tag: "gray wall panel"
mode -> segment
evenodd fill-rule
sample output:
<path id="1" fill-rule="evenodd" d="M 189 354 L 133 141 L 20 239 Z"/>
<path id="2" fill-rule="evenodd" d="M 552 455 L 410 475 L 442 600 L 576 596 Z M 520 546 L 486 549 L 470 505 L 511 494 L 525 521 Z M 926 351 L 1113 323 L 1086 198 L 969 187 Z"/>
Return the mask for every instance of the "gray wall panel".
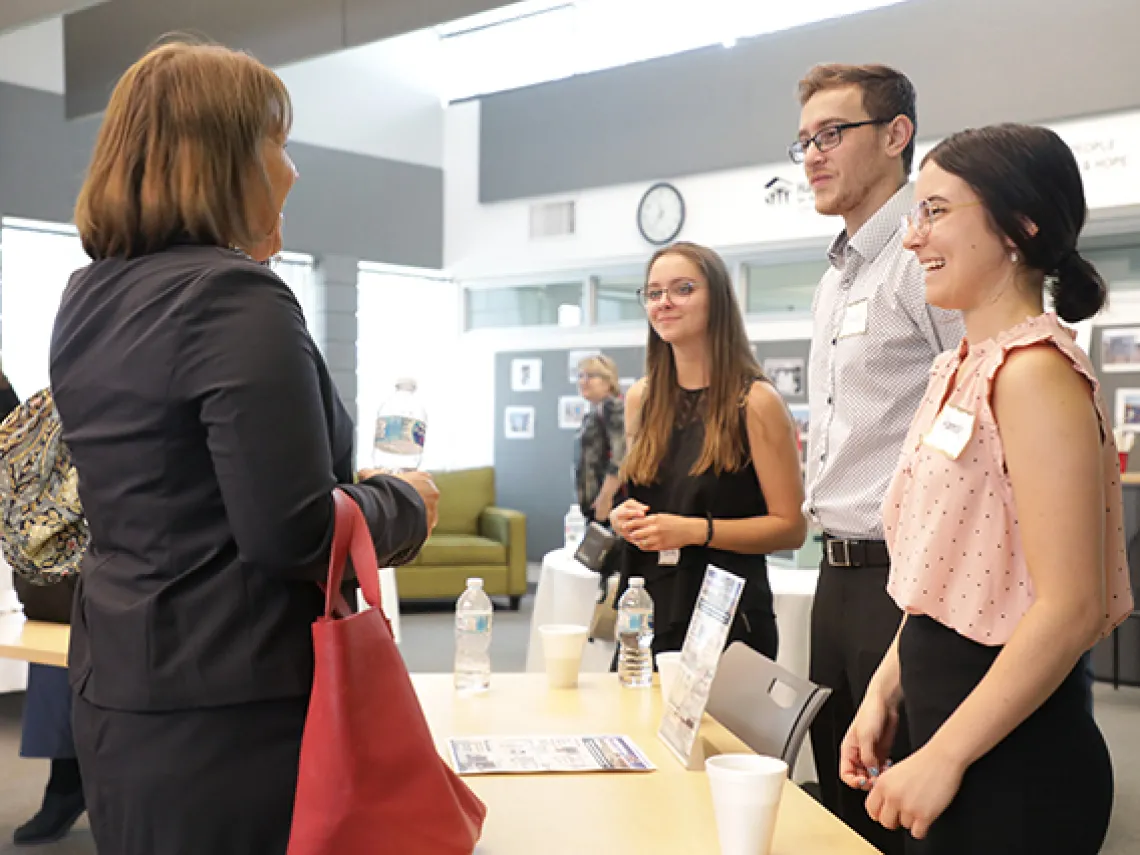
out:
<path id="1" fill-rule="evenodd" d="M 294 143 L 289 148 L 302 174 L 286 208 L 286 248 L 318 255 L 333 254 L 389 263 L 434 268 L 442 266 L 443 195 L 441 170 Z M 71 222 L 74 202 L 85 172 L 99 124 L 97 117 L 65 122 L 62 97 L 49 93 L 0 83 L 0 214 L 61 222 Z"/>
<path id="2" fill-rule="evenodd" d="M 918 87 L 920 138 L 937 138 L 964 127 L 1002 121 L 1040 122 L 1140 107 L 1140 54 L 1133 43 L 1140 28 L 1140 3 L 1099 0 L 912 0 L 901 5 L 745 41 L 728 51 L 720 46 L 483 98 L 481 122 L 480 199 L 485 203 L 781 161 L 798 125 L 795 85 L 809 67 L 819 61 L 884 62 L 905 71 Z"/>
<path id="3" fill-rule="evenodd" d="M 363 44 L 466 17 L 477 13 L 507 5 L 504 0 L 345 0 L 345 28 L 347 44 L 351 46 Z"/>
<path id="4" fill-rule="evenodd" d="M 115 80 L 159 38 L 171 32 L 186 32 L 207 37 L 232 47 L 248 50 L 268 65 L 277 66 L 398 35 L 504 5 L 503 0 L 239 0 L 196 0 L 192 3 L 180 3 L 175 0 L 115 0 L 65 17 L 65 38 L 67 115 L 73 117 L 102 111 Z"/>
<path id="5" fill-rule="evenodd" d="M 1 0 L 0 5 L 0 33 L 50 19 L 65 13 L 75 11 L 105 1 L 103 0 Z"/>
<path id="6" fill-rule="evenodd" d="M 569 381 L 569 350 L 509 352 L 497 354 L 495 370 L 495 438 L 496 502 L 502 506 L 527 513 L 527 548 L 529 561 L 539 561 L 546 552 L 563 546 L 563 517 L 574 500 L 573 461 L 577 432 L 558 427 L 558 398 L 578 394 L 576 384 Z M 518 358 L 542 359 L 542 390 L 538 392 L 516 392 L 511 389 L 511 361 Z M 504 411 L 507 406 L 535 406 L 535 438 L 530 440 L 507 439 L 504 434 Z M 644 373 L 644 346 L 605 348 L 605 354 L 616 362 L 621 377 L 641 377 Z M 809 344 L 807 340 L 756 342 L 754 349 L 759 359 L 779 357 L 807 359 Z M 790 403 L 806 403 L 806 396 L 789 398 Z"/>
<path id="7" fill-rule="evenodd" d="M 338 50 L 344 46 L 342 0 L 198 0 L 191 4 L 162 0 L 114 0 L 67 16 L 64 22 L 67 116 L 74 117 L 102 111 L 116 79 L 158 39 L 171 32 L 191 33 L 251 52 L 268 65 L 278 65 Z"/>

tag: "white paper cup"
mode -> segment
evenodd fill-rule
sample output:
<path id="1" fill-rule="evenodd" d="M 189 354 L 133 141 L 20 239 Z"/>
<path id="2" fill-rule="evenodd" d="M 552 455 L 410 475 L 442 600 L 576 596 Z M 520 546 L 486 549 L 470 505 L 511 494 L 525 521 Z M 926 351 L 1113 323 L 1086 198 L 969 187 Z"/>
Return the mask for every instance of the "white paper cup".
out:
<path id="1" fill-rule="evenodd" d="M 549 686 L 556 689 L 577 687 L 583 650 L 587 637 L 588 627 L 579 625 L 541 625 L 539 630 L 542 640 Z"/>
<path id="2" fill-rule="evenodd" d="M 708 758 L 705 766 L 711 790 L 720 846 L 721 855 L 769 855 L 781 796 L 787 779 L 788 767 L 784 761 L 774 758 L 749 754 L 727 754 Z"/>
<path id="3" fill-rule="evenodd" d="M 680 666 L 681 656 L 680 651 L 657 654 L 655 659 L 660 681 L 662 700 L 668 700 Z"/>

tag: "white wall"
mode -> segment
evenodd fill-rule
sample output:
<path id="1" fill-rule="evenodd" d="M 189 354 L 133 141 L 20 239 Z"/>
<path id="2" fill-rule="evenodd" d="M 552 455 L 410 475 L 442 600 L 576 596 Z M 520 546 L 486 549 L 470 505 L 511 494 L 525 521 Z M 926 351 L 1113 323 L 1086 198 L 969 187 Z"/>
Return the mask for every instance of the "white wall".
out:
<path id="1" fill-rule="evenodd" d="M 460 280 L 481 280 L 565 269 L 575 270 L 644 262 L 653 249 L 639 236 L 634 213 L 647 184 L 623 185 L 588 190 L 556 198 L 576 200 L 578 233 L 572 237 L 532 240 L 528 238 L 529 206 L 543 199 L 529 199 L 484 205 L 478 203 L 479 137 L 479 102 L 471 102 L 449 107 L 445 120 L 445 265 Z M 826 240 L 843 227 L 839 219 L 817 216 L 802 185 L 802 169 L 787 161 L 751 168 L 670 178 L 686 199 L 687 219 L 680 238 L 714 246 L 728 257 L 752 254 Z M 1073 147 L 1082 163 L 1090 209 L 1105 209 L 1140 204 L 1140 115 L 1140 111 L 1055 124 L 1054 128 Z M 770 202 L 766 185 L 775 178 L 791 182 L 789 202 Z M 920 144 L 916 163 L 934 143 Z M 796 129 L 789 128 L 789 141 Z"/>
<path id="2" fill-rule="evenodd" d="M 63 24 L 60 16 L 8 32 L 0 36 L 0 82 L 49 91 L 62 95 L 65 89 L 63 47 Z"/>
<path id="3" fill-rule="evenodd" d="M 315 145 L 438 168 L 443 164 L 443 110 L 439 94 L 441 54 L 437 35 L 428 29 L 282 67 L 276 70 L 289 89 L 294 103 L 293 139 Z"/>

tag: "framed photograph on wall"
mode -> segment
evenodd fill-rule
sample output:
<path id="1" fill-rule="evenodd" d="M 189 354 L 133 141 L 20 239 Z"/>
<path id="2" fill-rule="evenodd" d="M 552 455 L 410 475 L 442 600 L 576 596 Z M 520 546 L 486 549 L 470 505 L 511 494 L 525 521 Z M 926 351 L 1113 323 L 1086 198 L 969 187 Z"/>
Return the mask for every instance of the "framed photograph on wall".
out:
<path id="1" fill-rule="evenodd" d="M 579 350 L 570 350 L 568 354 L 568 378 L 569 382 L 576 385 L 578 380 L 579 368 L 580 363 L 585 359 L 594 356 L 600 355 L 601 351 L 597 349 L 583 349 Z"/>
<path id="2" fill-rule="evenodd" d="M 768 358 L 763 360 L 763 370 L 775 387 L 784 397 L 791 398 L 804 397 L 806 390 L 805 361 L 801 358 Z"/>
<path id="3" fill-rule="evenodd" d="M 535 408 L 531 406 L 507 406 L 504 413 L 504 434 L 506 439 L 533 439 L 535 428 Z"/>
<path id="4" fill-rule="evenodd" d="M 1140 388 L 1125 388 L 1116 390 L 1115 405 L 1115 427 L 1130 432 L 1140 432 Z"/>
<path id="5" fill-rule="evenodd" d="M 576 430 L 580 428 L 588 410 L 588 402 L 580 396 L 560 396 L 558 403 L 558 424 L 561 429 L 570 430 Z"/>
<path id="6" fill-rule="evenodd" d="M 524 359 L 513 359 L 511 363 L 511 390 L 515 392 L 539 392 L 542 388 L 542 360 L 535 358 L 526 358 Z"/>
<path id="7" fill-rule="evenodd" d="M 1127 372 L 1140 371 L 1140 327 L 1129 328 L 1105 328 L 1101 330 L 1101 369 L 1106 372 Z"/>

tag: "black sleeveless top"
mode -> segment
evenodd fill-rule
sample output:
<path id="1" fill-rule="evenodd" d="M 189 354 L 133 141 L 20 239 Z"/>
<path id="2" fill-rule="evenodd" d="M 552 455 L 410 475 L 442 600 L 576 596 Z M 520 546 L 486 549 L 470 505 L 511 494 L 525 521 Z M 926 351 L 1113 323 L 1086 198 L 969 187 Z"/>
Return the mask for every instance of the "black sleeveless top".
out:
<path id="1" fill-rule="evenodd" d="M 752 460 L 746 429 L 743 401 L 740 412 L 743 446 L 740 450 L 741 465 L 735 470 L 716 474 L 711 467 L 696 477 L 689 473 L 702 452 L 705 434 L 706 390 L 681 390 L 670 446 L 658 470 L 658 478 L 653 485 L 628 484 L 628 495 L 656 512 L 703 518 L 710 514 L 714 520 L 744 518 L 767 515 L 768 509 Z M 737 611 L 774 619 L 772 597 L 764 554 L 744 554 L 698 546 L 683 547 L 677 566 L 660 565 L 658 552 L 645 552 L 625 542 L 621 590 L 625 590 L 630 576 L 643 576 L 653 601 L 656 634 L 686 629 L 696 604 L 707 567 L 711 563 L 744 579 L 746 585 Z"/>

